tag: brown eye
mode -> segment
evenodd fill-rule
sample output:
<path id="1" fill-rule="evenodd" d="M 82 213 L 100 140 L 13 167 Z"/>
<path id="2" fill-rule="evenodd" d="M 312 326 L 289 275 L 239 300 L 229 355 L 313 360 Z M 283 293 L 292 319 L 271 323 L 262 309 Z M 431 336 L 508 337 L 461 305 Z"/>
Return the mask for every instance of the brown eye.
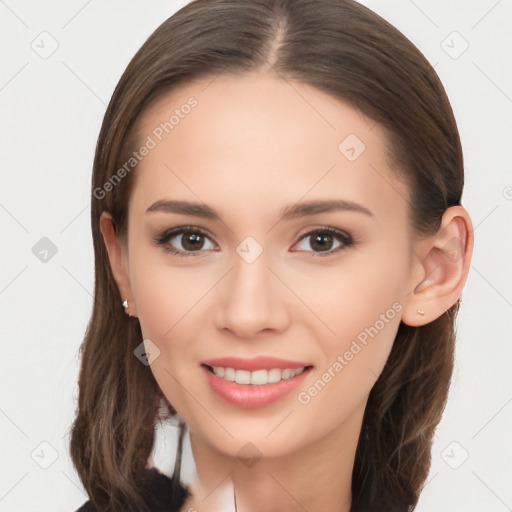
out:
<path id="1" fill-rule="evenodd" d="M 205 238 L 203 235 L 195 233 L 187 233 L 187 234 L 178 235 L 182 237 L 181 243 L 184 249 L 188 251 L 193 251 L 198 250 L 202 248 L 205 242 Z"/>
<path id="2" fill-rule="evenodd" d="M 297 245 L 300 251 L 318 253 L 322 253 L 331 254 L 354 244 L 352 237 L 346 233 L 337 230 L 333 228 L 326 228 L 310 232 L 303 236 L 302 236 Z"/>
<path id="3" fill-rule="evenodd" d="M 164 233 L 154 240 L 156 244 L 162 246 L 164 250 L 179 256 L 189 256 L 196 255 L 192 253 L 200 253 L 204 250 L 210 250 L 216 248 L 208 236 L 200 230 L 188 228 L 179 228 Z"/>

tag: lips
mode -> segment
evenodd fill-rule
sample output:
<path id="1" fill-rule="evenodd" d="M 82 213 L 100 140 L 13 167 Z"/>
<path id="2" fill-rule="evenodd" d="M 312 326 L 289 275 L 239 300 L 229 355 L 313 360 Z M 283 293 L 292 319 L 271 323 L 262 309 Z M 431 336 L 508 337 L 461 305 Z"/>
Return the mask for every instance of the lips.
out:
<path id="1" fill-rule="evenodd" d="M 284 397 L 301 384 L 312 369 L 311 363 L 287 360 L 264 356 L 251 359 L 235 358 L 230 357 L 206 360 L 201 363 L 202 370 L 212 390 L 225 401 L 233 405 L 244 408 L 254 408 L 266 406 Z"/>

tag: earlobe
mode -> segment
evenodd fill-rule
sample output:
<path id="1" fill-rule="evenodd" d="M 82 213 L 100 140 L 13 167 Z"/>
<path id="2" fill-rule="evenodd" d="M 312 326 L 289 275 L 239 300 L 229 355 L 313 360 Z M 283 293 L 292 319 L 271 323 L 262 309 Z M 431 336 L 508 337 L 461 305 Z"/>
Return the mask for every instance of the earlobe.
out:
<path id="1" fill-rule="evenodd" d="M 419 281 L 411 284 L 412 289 L 407 298 L 402 317 L 404 323 L 411 326 L 418 326 L 426 324 L 438 318 L 450 308 L 459 298 L 466 281 L 469 270 L 473 248 L 473 230 L 471 220 L 466 210 L 461 206 L 455 206 L 447 209 L 443 215 L 440 227 L 437 233 L 420 242 L 421 246 L 419 259 L 417 263 L 421 268 L 421 277 Z"/>
<path id="2" fill-rule="evenodd" d="M 130 283 L 129 273 L 126 255 L 127 248 L 120 242 L 115 230 L 115 225 L 112 216 L 107 212 L 103 212 L 100 218 L 100 228 L 107 251 L 111 269 L 121 297 L 120 305 L 127 300 L 129 304 L 130 311 L 123 305 L 124 308 L 129 316 L 135 316 L 133 296 Z"/>

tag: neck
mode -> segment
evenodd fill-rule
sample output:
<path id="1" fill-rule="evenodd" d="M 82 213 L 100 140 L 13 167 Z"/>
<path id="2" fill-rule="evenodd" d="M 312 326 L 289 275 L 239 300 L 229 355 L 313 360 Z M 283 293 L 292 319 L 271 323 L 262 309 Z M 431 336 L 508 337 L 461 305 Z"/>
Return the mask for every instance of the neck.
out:
<path id="1" fill-rule="evenodd" d="M 276 512 L 285 510 L 289 512 L 304 512 L 304 510 L 322 510 L 322 512 L 349 512 L 351 505 L 351 483 L 354 458 L 361 427 L 364 408 L 333 432 L 284 456 L 256 458 L 238 457 L 228 456 L 216 450 L 191 431 L 190 438 L 191 446 L 197 471 L 196 480 L 192 488 L 193 498 L 188 505 L 194 504 L 198 510 L 211 511 L 218 510 L 244 512 Z M 250 455 L 252 448 L 245 448 Z"/>

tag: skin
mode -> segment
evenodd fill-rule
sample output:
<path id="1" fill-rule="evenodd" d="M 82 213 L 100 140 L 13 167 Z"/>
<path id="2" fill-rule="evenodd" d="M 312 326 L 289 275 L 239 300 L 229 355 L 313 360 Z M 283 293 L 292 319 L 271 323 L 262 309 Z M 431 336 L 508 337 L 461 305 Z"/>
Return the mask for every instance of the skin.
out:
<path id="1" fill-rule="evenodd" d="M 238 511 L 349 510 L 353 459 L 369 392 L 388 358 L 400 321 L 415 326 L 433 321 L 457 301 L 466 280 L 473 243 L 471 220 L 463 206 L 449 208 L 443 216 L 441 227 L 436 235 L 422 238 L 413 234 L 408 215 L 409 190 L 394 172 L 386 156 L 386 136 L 379 126 L 346 104 L 311 87 L 261 72 L 239 76 L 223 75 L 185 85 L 160 98 L 143 116 L 138 130 L 142 140 L 193 94 L 199 103 L 138 165 L 129 207 L 127 240 L 117 238 L 108 212 L 102 215 L 101 228 L 121 297 L 129 299 L 129 313 L 139 318 L 144 337 L 159 347 L 160 354 L 150 366 L 158 385 L 188 425 L 197 474 L 193 497 L 183 509 L 193 506 L 199 511 L 231 508 L 234 485 Z M 267 407 L 246 410 L 225 402 L 210 389 L 200 367 L 201 360 L 225 356 L 255 357 L 260 354 L 307 362 L 314 366 L 302 387 Z M 366 328 L 372 326 L 395 302 L 400 310 L 307 405 L 299 402 L 298 393 L 309 389 Z M 195 226 L 208 234 L 202 249 L 189 257 L 175 256 L 151 241 L 166 230 L 181 226 Z M 315 199 L 341 199 L 358 203 L 373 212 L 371 216 L 357 211 L 333 211 L 279 221 L 284 207 Z M 178 199 L 205 203 L 218 213 L 220 220 L 166 212 L 144 212 L 159 199 Z M 329 226 L 351 234 L 356 244 L 345 247 L 333 237 L 325 257 L 314 243 L 314 236 L 301 240 L 302 236 Z M 348 134 L 355 134 L 367 148 L 351 162 L 337 148 Z M 235 249 L 249 235 L 264 249 L 253 263 L 244 262 Z M 250 442 L 262 456 L 249 468 L 237 453 Z M 166 243 L 185 252 L 181 235 Z M 460 248 L 457 258 L 449 256 L 455 240 Z"/>

